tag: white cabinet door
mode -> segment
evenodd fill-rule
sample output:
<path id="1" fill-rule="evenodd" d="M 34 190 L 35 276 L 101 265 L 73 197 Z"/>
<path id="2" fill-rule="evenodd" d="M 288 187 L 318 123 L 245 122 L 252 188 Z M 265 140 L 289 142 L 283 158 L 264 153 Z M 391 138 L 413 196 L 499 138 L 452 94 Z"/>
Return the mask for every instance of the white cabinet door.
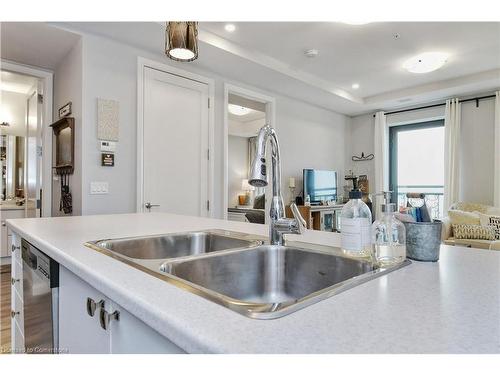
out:
<path id="1" fill-rule="evenodd" d="M 96 303 L 101 300 L 105 300 L 105 304 L 110 304 L 105 299 L 105 296 L 68 270 L 61 266 L 60 271 L 59 304 L 59 347 L 62 352 L 79 354 L 90 353 L 94 354 L 105 353 L 110 353 L 110 332 L 101 328 L 99 321 L 99 310 L 97 308 L 93 317 L 89 316 L 86 308 L 87 298 L 92 298 Z"/>
<path id="2" fill-rule="evenodd" d="M 180 354 L 185 352 L 169 340 L 157 332 L 114 302 L 112 311 L 109 310 L 110 314 L 115 311 L 120 311 L 119 321 L 113 321 L 110 323 L 111 339 L 111 352 L 114 354 L 156 354 L 160 353 L 167 354 Z"/>
<path id="3" fill-rule="evenodd" d="M 169 340 L 154 330 L 136 317 L 92 287 L 84 281 L 63 267 L 60 267 L 59 312 L 59 346 L 62 352 L 75 353 L 93 353 L 97 354 L 114 353 L 168 353 L 175 354 L 184 352 Z M 106 330 L 101 326 L 100 317 L 100 308 L 96 309 L 93 318 L 87 314 L 86 304 L 88 296 L 96 302 L 104 299 L 104 309 L 109 315 L 118 310 L 119 314 L 118 320 L 110 320 Z"/>
<path id="4" fill-rule="evenodd" d="M 197 216 L 208 216 L 208 154 L 209 144 L 208 85 L 193 80 L 146 67 L 144 71 L 143 117 L 142 162 L 143 175 L 138 177 L 142 179 L 143 195 L 142 210 L 147 211 L 143 206 L 149 202 L 157 206 L 152 210 L 179 214 Z"/>

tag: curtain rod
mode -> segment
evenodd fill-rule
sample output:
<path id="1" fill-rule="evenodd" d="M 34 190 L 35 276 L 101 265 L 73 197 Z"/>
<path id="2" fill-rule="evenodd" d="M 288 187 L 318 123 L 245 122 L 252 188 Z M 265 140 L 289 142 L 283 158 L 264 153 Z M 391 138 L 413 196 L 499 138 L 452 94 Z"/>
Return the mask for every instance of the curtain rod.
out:
<path id="1" fill-rule="evenodd" d="M 385 115 L 388 115 L 400 113 L 417 110 L 432 108 L 437 107 L 443 106 L 447 103 L 442 103 L 438 104 L 430 105 L 425 106 L 407 109 L 393 111 L 385 113 Z M 476 107 L 480 106 L 479 105 L 479 100 L 494 98 L 495 98 L 495 95 L 487 95 L 489 96 L 484 96 L 466 99 L 459 100 L 459 103 L 467 102 L 472 101 L 476 101 Z M 375 114 L 372 116 L 375 117 Z"/>

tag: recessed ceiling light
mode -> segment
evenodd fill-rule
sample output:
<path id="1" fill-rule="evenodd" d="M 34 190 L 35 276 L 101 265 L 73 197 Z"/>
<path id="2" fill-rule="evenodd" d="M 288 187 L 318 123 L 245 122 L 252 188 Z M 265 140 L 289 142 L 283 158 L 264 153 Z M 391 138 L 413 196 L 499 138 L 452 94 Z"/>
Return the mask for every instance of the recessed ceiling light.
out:
<path id="1" fill-rule="evenodd" d="M 224 26 L 226 27 L 224 27 L 227 32 L 234 32 L 236 28 L 237 27 L 233 24 L 229 23 Z"/>
<path id="2" fill-rule="evenodd" d="M 351 87 L 353 88 L 351 89 L 359 89 L 360 85 L 357 83 L 353 83 Z"/>
<path id="3" fill-rule="evenodd" d="M 403 65 L 404 68 L 410 72 L 415 73 L 426 73 L 434 71 L 440 68 L 447 62 L 448 54 L 440 52 L 426 52 L 413 57 L 407 60 Z"/>
<path id="4" fill-rule="evenodd" d="M 251 109 L 241 106 L 233 104 L 228 104 L 228 111 L 232 114 L 238 116 L 243 116 L 249 113 L 250 113 Z"/>

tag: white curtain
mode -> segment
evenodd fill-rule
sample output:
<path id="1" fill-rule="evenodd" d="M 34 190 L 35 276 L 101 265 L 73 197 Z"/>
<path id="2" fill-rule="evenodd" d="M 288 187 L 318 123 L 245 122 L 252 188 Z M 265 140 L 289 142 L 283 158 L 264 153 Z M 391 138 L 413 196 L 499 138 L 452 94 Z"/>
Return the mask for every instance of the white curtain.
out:
<path id="1" fill-rule="evenodd" d="M 460 140 L 461 105 L 458 98 L 446 100 L 445 117 L 445 166 L 444 177 L 444 212 L 446 213 L 451 205 L 459 200 L 460 174 Z"/>
<path id="2" fill-rule="evenodd" d="M 495 141 L 494 145 L 495 149 L 494 170 L 494 204 L 496 207 L 500 207 L 500 91 L 496 91 L 495 108 L 495 128 L 494 133 Z"/>
<path id="3" fill-rule="evenodd" d="M 374 147 L 375 177 L 375 189 L 373 193 L 377 194 L 383 191 L 388 191 L 389 181 L 389 169 L 388 144 L 389 140 L 388 135 L 388 128 L 386 122 L 386 117 L 383 111 L 375 113 L 375 124 Z M 374 203 L 375 203 L 376 207 L 374 211 L 376 217 L 380 217 L 380 204 L 384 201 L 378 196 Z"/>

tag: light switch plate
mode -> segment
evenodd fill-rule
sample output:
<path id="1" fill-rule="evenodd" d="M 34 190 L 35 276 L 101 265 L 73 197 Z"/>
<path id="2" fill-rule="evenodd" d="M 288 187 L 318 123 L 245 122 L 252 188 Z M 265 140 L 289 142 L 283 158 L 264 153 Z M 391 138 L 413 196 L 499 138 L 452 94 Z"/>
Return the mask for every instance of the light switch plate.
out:
<path id="1" fill-rule="evenodd" d="M 109 188 L 109 183 L 107 182 L 91 182 L 90 190 L 90 194 L 94 195 L 95 194 L 108 194 Z"/>

